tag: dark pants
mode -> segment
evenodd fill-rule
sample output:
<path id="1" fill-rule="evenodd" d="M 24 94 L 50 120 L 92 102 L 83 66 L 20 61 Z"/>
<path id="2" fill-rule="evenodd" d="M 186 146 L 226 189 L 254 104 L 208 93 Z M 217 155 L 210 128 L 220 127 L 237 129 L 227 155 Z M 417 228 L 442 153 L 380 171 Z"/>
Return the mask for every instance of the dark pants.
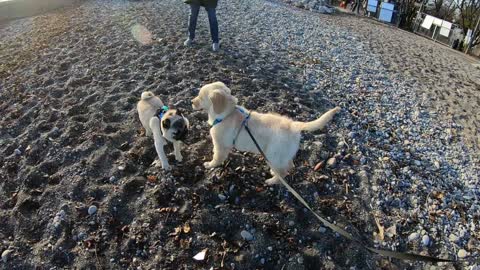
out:
<path id="1" fill-rule="evenodd" d="M 356 12 L 358 15 L 360 8 L 360 0 L 352 0 L 354 1 L 352 5 L 351 9 L 352 13 L 353 11 L 354 13 L 356 8 Z"/>
<path id="2" fill-rule="evenodd" d="M 211 8 L 205 7 L 206 12 L 207 10 L 209 22 L 211 35 L 213 44 L 214 43 L 218 43 L 219 42 L 219 38 L 218 25 L 216 14 L 216 10 L 215 8 Z M 192 4 L 190 4 L 191 10 L 189 21 L 189 25 L 188 30 L 189 37 L 192 41 L 195 37 L 195 32 L 197 21 L 198 16 L 200 8 L 200 5 Z"/>

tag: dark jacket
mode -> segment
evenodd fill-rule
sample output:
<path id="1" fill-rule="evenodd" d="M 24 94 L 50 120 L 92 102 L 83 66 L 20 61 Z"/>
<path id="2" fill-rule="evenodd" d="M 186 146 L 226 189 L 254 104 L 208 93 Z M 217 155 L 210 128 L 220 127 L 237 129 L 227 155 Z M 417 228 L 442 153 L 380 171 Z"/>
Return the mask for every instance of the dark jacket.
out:
<path id="1" fill-rule="evenodd" d="M 200 5 L 206 7 L 212 8 L 216 8 L 218 0 L 185 0 L 183 1 L 187 4 L 195 4 Z"/>

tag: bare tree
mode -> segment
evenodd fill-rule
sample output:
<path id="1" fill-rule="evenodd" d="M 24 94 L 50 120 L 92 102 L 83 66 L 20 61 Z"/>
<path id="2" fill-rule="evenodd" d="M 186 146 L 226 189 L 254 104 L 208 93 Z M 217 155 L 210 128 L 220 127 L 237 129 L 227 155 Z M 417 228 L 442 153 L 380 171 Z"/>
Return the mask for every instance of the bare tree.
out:
<path id="1" fill-rule="evenodd" d="M 445 19 L 443 20 L 451 21 L 454 19 L 456 7 L 455 4 L 455 0 L 433 0 L 433 8 L 431 9 L 426 12 L 427 13 L 438 18 Z"/>
<path id="2" fill-rule="evenodd" d="M 417 1 L 418 0 L 400 0 L 399 2 L 398 0 L 399 7 L 398 5 L 399 19 L 398 26 L 404 29 L 411 30 L 413 30 L 413 26 L 418 9 L 416 5 Z"/>
<path id="3" fill-rule="evenodd" d="M 480 0 L 456 0 L 455 3 L 459 12 L 458 17 L 458 22 L 463 29 L 466 34 L 468 29 L 474 30 L 478 20 L 480 17 Z M 472 36 L 472 47 L 476 45 L 480 44 L 480 28 L 478 28 Z"/>

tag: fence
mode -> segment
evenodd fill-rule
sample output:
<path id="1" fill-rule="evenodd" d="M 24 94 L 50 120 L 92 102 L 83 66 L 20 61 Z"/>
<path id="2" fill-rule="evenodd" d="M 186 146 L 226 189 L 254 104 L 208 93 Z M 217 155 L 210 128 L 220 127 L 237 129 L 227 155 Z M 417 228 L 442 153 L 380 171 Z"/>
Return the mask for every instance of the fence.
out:
<path id="1" fill-rule="evenodd" d="M 463 40 L 463 30 L 459 26 L 455 24 L 432 16 L 424 13 L 420 13 L 417 17 L 414 23 L 414 32 L 418 34 L 422 35 L 451 47 L 456 47 L 460 45 L 459 43 Z"/>

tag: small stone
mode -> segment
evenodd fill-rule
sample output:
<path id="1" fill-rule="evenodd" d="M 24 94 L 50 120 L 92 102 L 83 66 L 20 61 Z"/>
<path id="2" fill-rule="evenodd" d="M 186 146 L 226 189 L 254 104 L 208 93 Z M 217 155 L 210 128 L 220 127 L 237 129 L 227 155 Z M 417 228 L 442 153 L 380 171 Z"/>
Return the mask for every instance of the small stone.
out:
<path id="1" fill-rule="evenodd" d="M 23 153 L 18 149 L 15 149 L 14 151 L 15 155 L 19 156 Z"/>
<path id="2" fill-rule="evenodd" d="M 314 168 L 314 171 L 317 171 L 323 168 L 324 166 L 324 161 L 320 161 L 322 162 L 317 163 Z"/>
<path id="3" fill-rule="evenodd" d="M 10 257 L 13 252 L 13 251 L 8 249 L 4 251 L 3 251 L 1 255 L 2 261 L 5 263 L 7 263 Z"/>
<path id="4" fill-rule="evenodd" d="M 125 167 L 123 166 L 118 166 L 118 170 L 123 171 L 125 170 Z"/>
<path id="5" fill-rule="evenodd" d="M 273 248 L 274 247 L 270 246 L 267 248 L 269 251 L 273 251 Z"/>
<path id="6" fill-rule="evenodd" d="M 97 211 L 97 207 L 94 205 L 93 205 L 89 207 L 88 210 L 88 214 L 91 215 L 95 214 Z"/>
<path id="7" fill-rule="evenodd" d="M 87 238 L 87 234 L 84 232 L 80 232 L 77 237 L 79 241 L 80 240 L 81 241 Z"/>
<path id="8" fill-rule="evenodd" d="M 410 242 L 414 241 L 418 239 L 420 235 L 419 234 L 415 232 L 415 233 L 410 234 L 408 237 L 408 241 Z"/>
<path id="9" fill-rule="evenodd" d="M 464 249 L 460 249 L 457 254 L 458 257 L 461 258 L 465 258 L 468 254 L 466 250 Z"/>
<path id="10" fill-rule="evenodd" d="M 265 264 L 265 259 L 263 258 L 261 258 L 260 262 L 262 265 Z"/>
<path id="11" fill-rule="evenodd" d="M 224 201 L 228 198 L 226 196 L 222 194 L 218 194 L 218 198 L 222 201 Z"/>
<path id="12" fill-rule="evenodd" d="M 295 224 L 295 222 L 293 221 L 289 221 L 288 225 L 290 226 L 294 226 Z"/>
<path id="13" fill-rule="evenodd" d="M 115 176 L 111 176 L 109 179 L 109 180 L 111 183 L 115 183 L 117 180 Z"/>
<path id="14" fill-rule="evenodd" d="M 241 231 L 241 236 L 244 240 L 248 241 L 252 241 L 254 237 L 253 236 L 251 233 L 245 230 Z"/>
<path id="15" fill-rule="evenodd" d="M 450 242 L 454 242 L 454 243 L 458 241 L 459 239 L 459 237 L 454 234 L 450 234 L 449 237 Z"/>
<path id="16" fill-rule="evenodd" d="M 320 227 L 319 230 L 320 233 L 324 233 L 328 230 L 324 227 Z"/>
<path id="17" fill-rule="evenodd" d="M 429 246 L 430 242 L 430 239 L 428 235 L 424 235 L 422 238 L 422 245 L 425 246 Z"/>
<path id="18" fill-rule="evenodd" d="M 337 161 L 336 162 L 336 158 L 332 157 L 333 158 L 329 158 L 327 161 L 327 166 L 329 167 L 333 167 L 335 166 Z"/>
<path id="19" fill-rule="evenodd" d="M 297 261 L 299 264 L 303 264 L 304 260 L 302 256 L 301 256 L 297 258 Z"/>

